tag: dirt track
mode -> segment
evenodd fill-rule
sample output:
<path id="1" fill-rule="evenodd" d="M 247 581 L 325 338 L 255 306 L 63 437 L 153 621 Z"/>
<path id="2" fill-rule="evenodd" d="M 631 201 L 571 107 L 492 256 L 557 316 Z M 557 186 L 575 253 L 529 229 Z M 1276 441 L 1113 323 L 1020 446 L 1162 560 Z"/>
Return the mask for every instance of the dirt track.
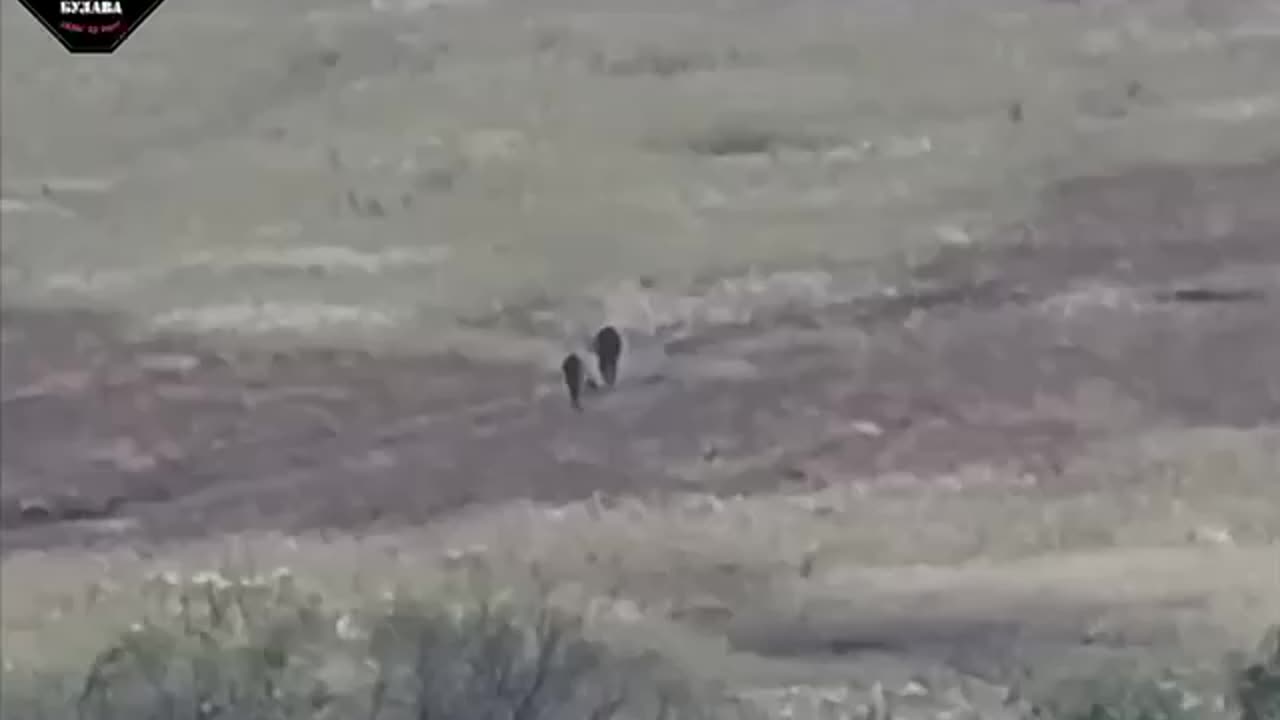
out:
<path id="1" fill-rule="evenodd" d="M 250 528 L 356 528 L 420 521 L 467 504 L 524 496 L 555 501 L 603 493 L 642 493 L 689 486 L 730 494 L 789 483 L 819 484 L 881 471 L 943 471 L 970 462 L 1016 463 L 1049 484 L 1077 443 L 1139 425 L 1255 425 L 1280 420 L 1280 173 L 1280 157 L 1250 167 L 1205 169 L 1145 168 L 1116 178 L 1077 179 L 1046 191 L 1041 216 L 994 242 L 956 249 L 915 270 L 912 283 L 895 293 L 804 313 L 788 312 L 669 346 L 673 365 L 730 364 L 736 371 L 697 382 L 674 369 L 658 382 L 632 383 L 574 415 L 550 378 L 531 368 L 476 363 L 460 357 L 394 358 L 344 351 L 268 355 L 210 348 L 191 338 L 128 341 L 112 319 L 92 314 L 5 309 L 3 346 L 3 550 L 208 534 Z"/>

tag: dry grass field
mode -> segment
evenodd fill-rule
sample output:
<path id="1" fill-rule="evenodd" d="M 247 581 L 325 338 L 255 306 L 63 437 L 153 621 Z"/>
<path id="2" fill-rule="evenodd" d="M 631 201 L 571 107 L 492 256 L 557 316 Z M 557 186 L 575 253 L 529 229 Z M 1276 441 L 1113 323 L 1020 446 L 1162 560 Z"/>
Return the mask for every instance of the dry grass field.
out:
<path id="1" fill-rule="evenodd" d="M 60 677 L 48 698 L 89 697 L 82 678 L 96 654 L 168 612 L 184 576 L 202 603 L 272 586 L 281 605 L 325 621 L 297 635 L 324 647 L 326 693 L 374 685 L 354 650 L 390 597 L 514 596 L 570 612 L 594 642 L 659 661 L 697 696 L 684 710 L 767 718 L 1023 718 L 1035 708 L 1059 718 L 1240 718 L 1227 679 L 1280 616 L 1280 6 L 1273 2 L 805 0 L 793 3 L 534 0 L 190 4 L 170 0 L 111 58 L 70 58 L 11 2 L 3 8 L 3 292 L 0 585 L 6 718 L 67 717 L 15 691 Z M 620 387 L 572 412 L 553 369 L 566 349 L 604 320 L 623 328 L 628 342 Z M 310 695 L 307 708 L 260 717 L 384 717 Z M 236 649 L 258 635 L 205 618 Z"/>

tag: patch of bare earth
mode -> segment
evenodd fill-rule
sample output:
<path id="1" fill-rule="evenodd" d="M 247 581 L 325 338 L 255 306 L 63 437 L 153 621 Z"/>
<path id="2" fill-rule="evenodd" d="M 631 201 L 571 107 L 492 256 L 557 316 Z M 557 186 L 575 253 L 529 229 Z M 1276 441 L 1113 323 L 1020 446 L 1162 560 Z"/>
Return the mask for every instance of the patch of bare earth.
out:
<path id="1" fill-rule="evenodd" d="M 416 523 L 462 505 L 514 497 L 565 500 L 595 493 L 643 493 L 678 488 L 737 494 L 789 482 L 826 483 L 891 471 L 937 474 L 972 463 L 1015 463 L 1047 484 L 1079 443 L 1145 424 L 1254 426 L 1280 419 L 1280 208 L 1280 159 L 1244 168 L 1145 168 L 1120 177 L 1072 180 L 1046 192 L 1042 217 L 987 246 L 949 251 L 916 270 L 910 282 L 885 294 L 798 315 L 793 311 L 671 345 L 671 371 L 657 381 L 637 382 L 593 402 L 585 415 L 570 413 L 552 380 L 531 369 L 446 357 L 375 357 L 356 351 L 278 353 L 218 352 L 186 337 L 131 341 L 109 320 L 92 314 L 5 310 L 3 354 L 4 537 L 6 550 L 81 542 L 96 537 L 95 526 L 60 521 L 96 515 L 123 517 L 110 537 L 161 537 L 251 529 L 364 528 L 373 523 Z M 738 372 L 689 374 L 676 369 L 729 359 Z"/>
<path id="2" fill-rule="evenodd" d="M 261 529 L 374 531 L 440 519 L 461 508 L 523 498 L 556 502 L 680 491 L 726 496 L 795 489 L 811 495 L 891 477 L 964 481 L 973 467 L 1000 467 L 998 478 L 1053 495 L 1068 492 L 1087 475 L 1072 464 L 1084 448 L 1182 428 L 1268 428 L 1280 420 L 1280 158 L 1244 167 L 1139 169 L 1121 176 L 1078 179 L 1048 189 L 1038 218 L 982 245 L 946 250 L 877 296 L 799 312 L 793 309 L 667 344 L 668 365 L 589 401 L 585 414 L 572 413 L 555 379 L 537 369 L 449 357 L 378 357 L 355 351 L 272 353 L 212 347 L 192 338 L 132 339 L 112 320 L 90 314 L 6 309 L 3 344 L 3 551 L 153 541 Z M 1017 660 L 1063 645 L 1089 652 L 1106 643 L 1090 635 L 1101 617 L 1154 637 L 1168 630 L 1123 619 L 1132 607 L 1095 594 L 1072 598 L 1063 593 L 1095 571 L 1118 582 L 1142 569 L 1167 584 L 1189 572 L 1218 572 L 1228 595 L 1257 559 L 1129 555 L 1101 559 L 1048 578 L 1016 566 L 956 577 L 840 574 L 798 606 L 719 623 L 742 676 L 777 684 L 786 673 L 843 675 L 860 662 L 924 688 L 918 672 L 965 673 L 970 683 L 1007 682 Z M 1220 594 L 1182 586 L 1145 604 L 1220 602 Z M 1266 576 L 1242 590 L 1278 598 Z M 724 582 L 748 582 L 728 565 Z M 757 604 L 778 586 L 749 593 Z M 802 561 L 797 583 L 815 572 Z"/>

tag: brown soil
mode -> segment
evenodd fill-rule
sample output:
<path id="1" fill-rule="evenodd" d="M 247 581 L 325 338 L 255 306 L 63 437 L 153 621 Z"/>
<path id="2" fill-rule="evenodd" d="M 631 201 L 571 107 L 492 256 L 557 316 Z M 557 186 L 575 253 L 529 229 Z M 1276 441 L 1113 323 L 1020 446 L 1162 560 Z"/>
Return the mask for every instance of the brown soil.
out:
<path id="1" fill-rule="evenodd" d="M 115 319 L 84 311 L 47 311 L 10 307 L 3 312 L 3 550 L 200 535 L 247 529 L 356 529 L 421 521 L 468 504 L 520 497 L 562 501 L 594 493 L 648 493 L 692 486 L 724 494 L 887 471 L 942 472 L 970 462 L 1012 463 L 1050 483 L 1078 444 L 1136 424 L 1249 426 L 1280 421 L 1280 193 L 1280 158 L 1245 167 L 1139 169 L 1118 177 L 1077 179 L 1046 191 L 1040 217 L 985 245 L 947 251 L 916 271 L 900 292 L 806 313 L 787 312 L 669 346 L 674 363 L 730 357 L 751 372 L 695 382 L 674 372 L 657 382 L 625 383 L 608 397 L 590 397 L 585 414 L 574 413 L 550 376 L 526 367 L 475 362 L 459 356 L 393 357 L 348 350 L 277 353 L 220 347 L 192 337 L 132 338 Z"/>

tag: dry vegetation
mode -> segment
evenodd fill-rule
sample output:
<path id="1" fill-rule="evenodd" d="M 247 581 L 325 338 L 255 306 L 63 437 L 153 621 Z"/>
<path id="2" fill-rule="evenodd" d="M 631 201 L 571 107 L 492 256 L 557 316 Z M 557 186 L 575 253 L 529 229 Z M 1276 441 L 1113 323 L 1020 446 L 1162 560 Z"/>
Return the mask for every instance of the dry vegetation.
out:
<path id="1" fill-rule="evenodd" d="M 979 241 L 1033 211 L 1041 186 L 1084 173 L 1103 174 L 1149 162 L 1220 163 L 1255 160 L 1275 145 L 1274 5 L 1260 0 L 1177 3 L 988 1 L 959 3 L 810 0 L 786 9 L 750 2 L 386 2 L 378 13 L 350 0 L 272 4 L 235 0 L 218 13 L 171 7 L 106 65 L 83 64 L 61 52 L 15 5 L 4 7 L 6 293 L 42 301 L 125 309 L 143 323 L 178 329 L 301 331 L 307 336 L 422 346 L 523 347 L 507 335 L 458 331 L 456 319 L 549 294 L 574 320 L 590 319 L 617 288 L 644 276 L 677 293 L 694 277 L 721 276 L 754 264 L 830 270 L 849 291 L 863 292 L 881 280 L 882 262 L 968 238 Z M 83 116 L 112 118 L 109 144 L 84 131 Z M 1020 124 L 1009 119 L 1014 102 L 1022 108 Z"/>
<path id="2" fill-rule="evenodd" d="M 536 663 L 539 633 L 565 617 L 566 644 L 601 663 L 589 669 L 563 657 L 554 661 L 555 683 L 603 672 L 591 692 L 611 692 L 620 676 L 634 682 L 618 717 L 653 717 L 665 697 L 674 718 L 717 710 L 742 716 L 861 717 L 883 704 L 903 718 L 970 712 L 977 717 L 1021 717 L 1038 706 L 1061 718 L 1235 718 L 1241 697 L 1275 702 L 1275 669 L 1253 651 L 1280 611 L 1275 565 L 1278 439 L 1271 432 L 1199 431 L 1156 434 L 1137 446 L 1100 448 L 1079 461 L 1080 485 L 1057 491 L 1018 486 L 1020 480 L 988 467 L 985 486 L 886 485 L 722 499 L 698 494 L 657 499 L 589 500 L 562 507 L 520 504 L 464 512 L 420 531 L 347 537 L 244 536 L 232 542 L 208 541 L 139 554 L 135 549 L 17 554 L 5 560 L 6 688 L 39 687 L 47 704 L 85 693 L 106 709 L 88 717 L 136 717 L 119 703 L 193 702 L 212 693 L 220 703 L 256 703 L 264 681 L 288 685 L 268 705 L 285 717 L 364 717 L 382 696 L 381 673 L 398 677 L 397 700 L 378 717 L 398 717 L 416 702 L 450 703 L 486 692 L 494 703 L 529 693 L 527 667 L 493 690 L 502 663 Z M 429 673 L 404 654 L 387 661 L 375 629 L 389 623 L 426 623 L 432 653 Z M 609 702 L 620 697 L 573 698 L 551 689 L 531 717 L 595 717 L 586 711 L 556 711 L 562 702 Z M 115 664 L 87 678 L 82 660 L 100 651 Z M 28 694 L 10 692 L 16 717 L 28 717 Z M 285 652 L 285 665 L 266 668 L 256 653 Z M 182 582 L 181 568 L 221 568 Z M 108 679 L 121 683 L 127 695 L 101 695 Z M 279 717 L 255 713 L 242 704 L 235 717 Z M 490 601 L 517 614 L 490 616 Z M 420 636 L 397 624 L 401 643 Z M 434 717 L 509 717 L 447 712 Z M 514 632 L 534 634 L 510 648 Z"/>
<path id="3" fill-rule="evenodd" d="M 3 7 L 4 430 L 0 610 L 5 718 L 433 718 L 721 718 L 1280 719 L 1280 205 L 1278 8 L 1271 2 L 828 2 L 467 2 L 426 5 L 229 1 L 219 6 L 165 7 L 108 63 L 67 58 L 14 6 Z M 544 367 L 566 341 L 605 317 L 629 331 L 628 382 L 571 414 Z M 48 310 L 66 304 L 122 311 L 129 321 Z M 86 134 L 84 116 L 117 118 Z"/>

